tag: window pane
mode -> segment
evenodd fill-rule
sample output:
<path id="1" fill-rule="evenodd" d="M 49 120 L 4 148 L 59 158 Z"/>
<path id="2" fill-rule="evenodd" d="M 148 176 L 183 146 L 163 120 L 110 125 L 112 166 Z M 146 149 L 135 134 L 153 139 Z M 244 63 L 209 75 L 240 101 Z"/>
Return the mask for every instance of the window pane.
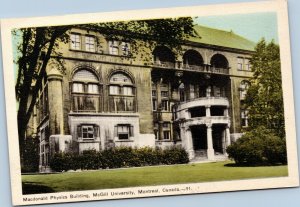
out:
<path id="1" fill-rule="evenodd" d="M 132 87 L 123 87 L 123 94 L 126 95 L 133 95 L 133 91 Z"/>
<path id="2" fill-rule="evenodd" d="M 86 52 L 87 51 L 94 52 L 95 50 L 95 38 L 90 36 L 86 36 L 85 39 Z"/>
<path id="3" fill-rule="evenodd" d="M 98 86 L 97 84 L 88 84 L 88 93 L 98 94 L 99 93 Z"/>
<path id="4" fill-rule="evenodd" d="M 109 87 L 110 89 L 110 94 L 113 95 L 118 95 L 119 93 L 119 86 L 111 86 Z"/>
<path id="5" fill-rule="evenodd" d="M 83 88 L 83 84 L 81 83 L 73 83 L 73 92 L 78 93 L 83 93 L 84 92 Z"/>
<path id="6" fill-rule="evenodd" d="M 79 50 L 80 48 L 80 43 L 81 45 L 80 39 L 80 35 L 78 34 L 71 34 L 71 49 L 74 49 Z"/>

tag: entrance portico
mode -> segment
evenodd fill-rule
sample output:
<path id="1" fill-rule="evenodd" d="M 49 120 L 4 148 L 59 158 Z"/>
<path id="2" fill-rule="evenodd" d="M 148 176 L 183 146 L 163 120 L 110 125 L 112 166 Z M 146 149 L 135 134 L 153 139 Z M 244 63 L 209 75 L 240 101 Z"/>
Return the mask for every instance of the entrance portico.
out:
<path id="1" fill-rule="evenodd" d="M 183 147 L 187 150 L 190 159 L 199 157 L 203 160 L 208 160 L 212 161 L 216 160 L 216 155 L 220 155 L 227 156 L 226 151 L 227 146 L 229 146 L 231 142 L 230 139 L 230 119 L 228 113 L 228 102 L 226 98 L 206 97 L 208 98 L 202 98 L 202 100 L 196 100 L 181 104 L 179 107 L 179 117 L 183 117 L 179 119 L 180 123 L 182 143 Z M 201 107 L 205 107 L 206 113 L 198 115 L 195 111 L 196 107 Z M 218 111 L 212 111 L 212 104 L 216 109 L 218 106 Z M 197 105 L 195 106 L 195 101 Z"/>

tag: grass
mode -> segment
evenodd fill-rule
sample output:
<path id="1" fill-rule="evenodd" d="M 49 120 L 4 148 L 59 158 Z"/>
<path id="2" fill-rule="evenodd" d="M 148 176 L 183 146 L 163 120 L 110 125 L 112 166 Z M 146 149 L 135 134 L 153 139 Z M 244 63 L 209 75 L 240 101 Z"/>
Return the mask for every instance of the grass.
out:
<path id="1" fill-rule="evenodd" d="M 258 178 L 277 177 L 288 176 L 288 171 L 287 166 L 272 166 L 250 167 L 237 167 L 231 164 L 233 162 L 226 161 L 226 162 L 190 164 L 183 165 L 161 166 L 136 168 L 120 169 L 76 172 L 69 172 L 56 174 L 22 175 L 23 194 L 42 193 L 58 192 L 82 190 L 88 190 L 129 187 L 140 186 L 148 186 L 170 184 L 189 183 L 232 180 Z"/>

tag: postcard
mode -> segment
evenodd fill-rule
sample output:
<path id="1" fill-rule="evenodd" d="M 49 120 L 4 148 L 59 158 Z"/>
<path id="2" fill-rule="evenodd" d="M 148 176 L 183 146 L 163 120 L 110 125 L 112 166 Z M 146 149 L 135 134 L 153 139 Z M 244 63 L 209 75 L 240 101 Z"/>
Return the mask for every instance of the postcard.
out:
<path id="1" fill-rule="evenodd" d="M 127 11 L 16 19 L 2 19 L 1 25 L 4 77 L 12 195 L 13 205 L 25 205 L 162 196 L 273 188 L 294 187 L 299 186 L 295 121 L 287 4 L 285 0 L 244 3 Z"/>

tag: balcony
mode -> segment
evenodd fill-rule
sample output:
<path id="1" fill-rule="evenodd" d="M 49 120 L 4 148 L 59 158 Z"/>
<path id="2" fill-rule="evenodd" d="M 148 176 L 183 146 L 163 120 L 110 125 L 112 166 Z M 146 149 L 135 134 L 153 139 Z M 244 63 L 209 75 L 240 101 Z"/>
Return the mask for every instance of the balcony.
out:
<path id="1" fill-rule="evenodd" d="M 208 123 L 213 124 L 226 124 L 224 125 L 230 124 L 230 118 L 227 116 L 212 116 L 208 117 L 199 117 L 191 118 L 186 120 L 186 126 L 192 126 L 203 125 Z"/>
<path id="2" fill-rule="evenodd" d="M 98 95 L 77 94 L 76 94 L 72 94 L 72 111 L 75 112 L 92 112 L 96 113 L 100 111 L 100 96 Z"/>
<path id="3" fill-rule="evenodd" d="M 164 68 L 174 69 L 175 67 L 175 63 L 173 62 L 159 61 L 154 61 L 154 65 L 155 67 Z"/>
<path id="4" fill-rule="evenodd" d="M 181 102 L 178 106 L 177 110 L 180 111 L 187 109 L 188 109 L 201 106 L 220 106 L 229 107 L 229 102 L 227 98 L 225 97 L 203 97 L 199 98 L 191 100 L 185 102 Z"/>
<path id="5" fill-rule="evenodd" d="M 136 104 L 135 97 L 129 96 L 122 96 L 118 95 L 114 96 L 110 95 L 112 96 L 109 96 L 109 111 L 112 112 L 116 113 L 129 112 L 136 112 Z"/>
<path id="6" fill-rule="evenodd" d="M 227 68 L 220 68 L 208 65 L 190 65 L 177 63 L 160 61 L 155 61 L 154 63 L 154 67 L 158 68 L 171 69 L 176 69 L 190 71 L 200 72 L 204 73 L 217 74 L 224 74 L 228 75 L 229 73 L 229 69 Z"/>

